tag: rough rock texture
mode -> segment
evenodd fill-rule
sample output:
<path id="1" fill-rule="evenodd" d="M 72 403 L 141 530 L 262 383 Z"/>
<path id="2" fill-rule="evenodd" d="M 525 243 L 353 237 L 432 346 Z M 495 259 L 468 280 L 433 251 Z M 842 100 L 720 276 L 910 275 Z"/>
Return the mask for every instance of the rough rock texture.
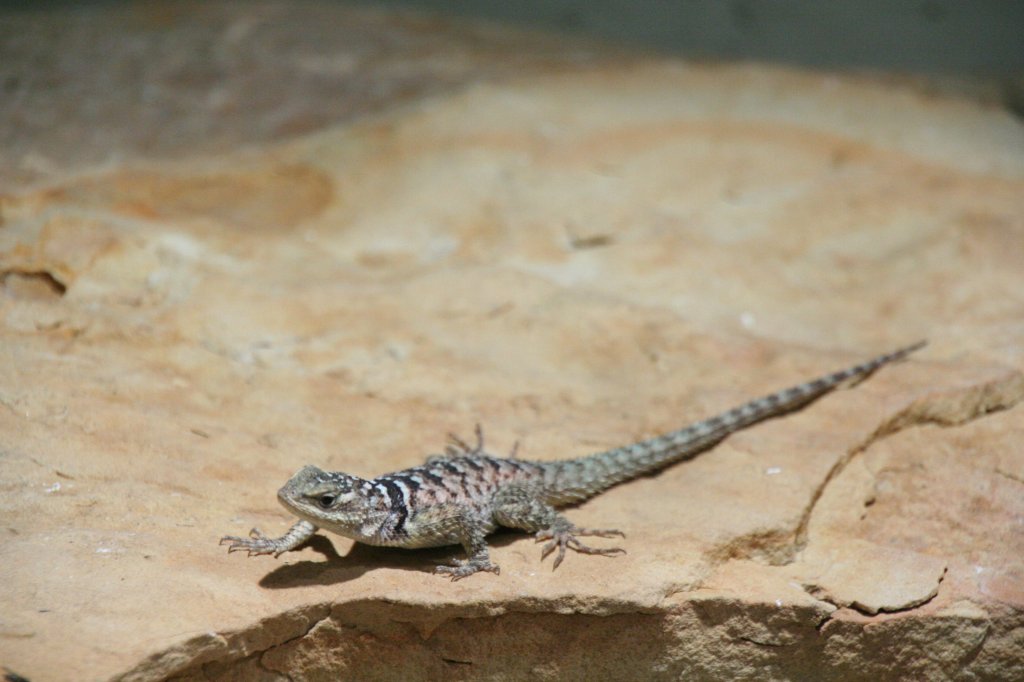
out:
<path id="1" fill-rule="evenodd" d="M 998 110 L 864 80 L 759 67 L 649 63 L 568 69 L 569 59 L 510 81 L 465 83 L 288 141 L 215 154 L 182 143 L 171 159 L 150 160 L 128 133 L 103 167 L 30 174 L 9 158 L 0 216 L 0 520 L 0 664 L 33 680 L 188 680 L 562 678 L 1021 679 L 1024 668 L 1024 126 Z M 629 555 L 616 559 L 573 555 L 553 574 L 531 539 L 512 533 L 493 538 L 501 576 L 482 575 L 454 584 L 429 573 L 450 551 L 382 551 L 326 536 L 279 560 L 226 555 L 217 538 L 256 526 L 278 533 L 291 521 L 273 500 L 276 489 L 305 462 L 368 476 L 417 463 L 440 448 L 446 431 L 468 432 L 480 420 L 498 452 L 520 440 L 523 457 L 566 458 L 638 439 L 922 337 L 932 344 L 914 358 L 792 415 L 746 430 L 691 462 L 618 488 L 570 513 L 582 525 L 624 528 Z M 486 43 L 460 54 L 469 65 L 490 52 Z"/>

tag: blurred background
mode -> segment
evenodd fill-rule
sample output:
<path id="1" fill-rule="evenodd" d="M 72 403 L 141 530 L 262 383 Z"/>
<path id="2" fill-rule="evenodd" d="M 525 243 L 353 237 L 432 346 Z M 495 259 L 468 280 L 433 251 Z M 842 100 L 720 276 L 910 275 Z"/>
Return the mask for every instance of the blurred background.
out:
<path id="1" fill-rule="evenodd" d="M 477 83 L 568 69 L 620 66 L 664 56 L 711 62 L 740 60 L 867 74 L 938 95 L 965 97 L 1024 116 L 1024 3 L 1017 0 L 946 0 L 826 2 L 815 0 L 631 0 L 518 0 L 511 2 L 472 0 L 0 0 L 0 188 L 48 181 L 66 171 L 142 158 L 209 153 L 301 135 L 408 101 Z"/>

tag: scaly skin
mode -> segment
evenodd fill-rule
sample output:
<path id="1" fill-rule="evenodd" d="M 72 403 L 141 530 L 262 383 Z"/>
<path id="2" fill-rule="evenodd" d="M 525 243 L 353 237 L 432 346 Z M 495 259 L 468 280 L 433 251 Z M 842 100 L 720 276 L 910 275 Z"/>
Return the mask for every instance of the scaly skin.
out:
<path id="1" fill-rule="evenodd" d="M 623 536 L 620 531 L 577 528 L 555 508 L 581 502 L 613 486 L 689 458 L 750 425 L 791 411 L 852 380 L 862 380 L 883 365 L 902 359 L 925 344 L 921 342 L 857 365 L 746 403 L 724 413 L 651 439 L 577 459 L 549 462 L 516 460 L 514 452 L 503 458 L 486 454 L 479 425 L 474 446 L 452 435 L 444 456 L 431 457 L 425 464 L 368 480 L 340 472 L 326 472 L 314 466 L 305 466 L 278 491 L 279 502 L 301 519 L 281 537 L 270 538 L 253 528 L 248 538 L 225 536 L 230 551 L 245 550 L 251 555 L 272 554 L 276 556 L 303 545 L 320 527 L 368 545 L 416 548 L 461 544 L 469 557 L 450 566 L 438 566 L 435 571 L 457 580 L 481 571 L 499 573 L 499 567 L 490 561 L 486 536 L 500 526 L 534 533 L 538 541 L 546 540 L 541 559 L 558 550 L 552 567 L 560 565 L 568 548 L 583 553 L 609 556 L 625 552 L 619 548 L 590 548 L 577 538 Z"/>

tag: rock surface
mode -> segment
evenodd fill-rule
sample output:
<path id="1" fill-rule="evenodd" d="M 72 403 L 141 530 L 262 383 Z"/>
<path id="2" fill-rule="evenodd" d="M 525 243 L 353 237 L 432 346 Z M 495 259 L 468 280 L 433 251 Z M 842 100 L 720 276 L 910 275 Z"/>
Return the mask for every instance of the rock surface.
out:
<path id="1" fill-rule="evenodd" d="M 473 43 L 459 54 L 461 81 L 377 104 L 378 114 L 353 121 L 317 119 L 316 132 L 272 144 L 258 135 L 147 153 L 128 133 L 100 168 L 88 154 L 37 174 L 7 158 L 0 218 L 0 434 L 1 531 L 0 664 L 32 680 L 511 678 L 1010 679 L 1024 676 L 1024 232 L 1024 127 L 1004 112 L 866 80 L 753 66 L 695 66 L 651 61 L 611 67 L 598 57 L 570 70 L 572 51 L 514 81 L 471 69 L 502 51 Z M 629 555 L 614 560 L 573 555 L 553 574 L 529 537 L 495 536 L 493 555 L 503 572 L 452 583 L 429 573 L 452 552 L 381 550 L 326 536 L 278 560 L 227 555 L 216 539 L 257 525 L 275 534 L 290 523 L 273 492 L 306 462 L 367 476 L 416 464 L 441 447 L 445 433 L 484 423 L 491 448 L 540 459 L 575 456 L 645 437 L 922 337 L 932 343 L 910 360 L 793 414 L 741 432 L 695 460 L 618 488 L 569 513 L 581 525 L 623 528 Z M 230 107 L 211 117 L 219 131 L 233 120 Z M 438 32 L 430 23 L 395 31 Z"/>

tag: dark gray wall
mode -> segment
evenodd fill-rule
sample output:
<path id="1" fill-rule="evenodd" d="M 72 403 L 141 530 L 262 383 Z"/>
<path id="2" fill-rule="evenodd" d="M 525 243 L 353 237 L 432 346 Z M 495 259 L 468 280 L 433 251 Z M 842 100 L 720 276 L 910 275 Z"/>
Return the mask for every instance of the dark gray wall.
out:
<path id="1" fill-rule="evenodd" d="M 358 4 L 388 7 L 409 7 L 448 15 L 484 18 L 598 37 L 694 58 L 767 60 L 806 65 L 993 76 L 1019 76 L 1024 70 L 1024 0 L 672 0 L 363 0 Z"/>

